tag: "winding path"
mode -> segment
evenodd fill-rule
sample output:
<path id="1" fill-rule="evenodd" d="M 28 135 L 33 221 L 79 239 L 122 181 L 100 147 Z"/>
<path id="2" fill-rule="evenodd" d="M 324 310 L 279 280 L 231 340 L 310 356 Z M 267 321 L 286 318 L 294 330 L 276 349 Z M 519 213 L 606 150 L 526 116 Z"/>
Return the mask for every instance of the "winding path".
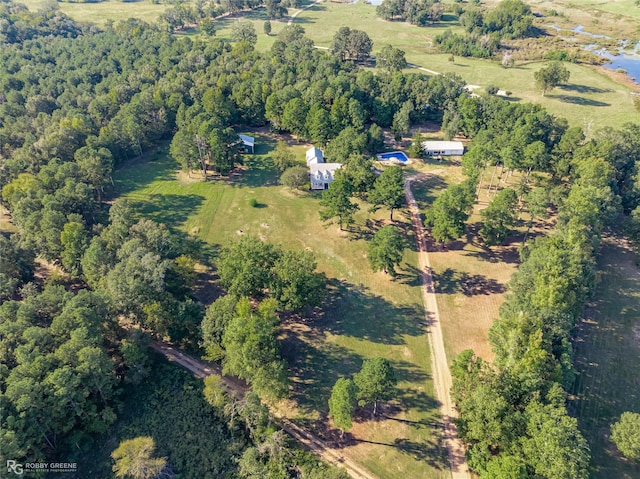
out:
<path id="1" fill-rule="evenodd" d="M 457 435 L 457 426 L 452 422 L 456 414 L 451 398 L 450 392 L 452 381 L 445 350 L 438 308 L 427 247 L 426 236 L 420 211 L 411 189 L 411 182 L 415 180 L 430 177 L 425 174 L 417 174 L 405 178 L 405 194 L 415 233 L 418 250 L 418 265 L 421 277 L 426 318 L 429 325 L 429 331 L 428 338 L 432 359 L 434 385 L 437 398 L 441 404 L 440 409 L 444 425 L 444 443 L 447 450 L 452 475 L 452 479 L 471 479 L 466 461 L 464 447 Z"/>
<path id="2" fill-rule="evenodd" d="M 292 25 L 294 20 L 299 14 L 308 9 L 311 8 L 317 4 L 325 0 L 317 0 L 312 3 L 308 5 L 304 6 L 304 7 L 297 11 L 292 15 L 290 17 L 287 23 L 287 25 Z"/>
<path id="3" fill-rule="evenodd" d="M 203 379 L 208 376 L 214 374 L 218 375 L 222 378 L 222 382 L 229 394 L 238 400 L 242 399 L 249 389 L 247 385 L 237 379 L 223 375 L 219 365 L 194 358 L 175 347 L 167 343 L 159 341 L 152 341 L 151 348 L 163 355 L 170 361 L 174 362 L 193 373 L 197 377 Z M 275 417 L 275 422 L 290 435 L 327 462 L 344 468 L 353 479 L 379 479 L 350 460 L 342 455 L 340 451 L 332 448 L 319 438 L 308 431 L 303 429 L 287 418 Z"/>

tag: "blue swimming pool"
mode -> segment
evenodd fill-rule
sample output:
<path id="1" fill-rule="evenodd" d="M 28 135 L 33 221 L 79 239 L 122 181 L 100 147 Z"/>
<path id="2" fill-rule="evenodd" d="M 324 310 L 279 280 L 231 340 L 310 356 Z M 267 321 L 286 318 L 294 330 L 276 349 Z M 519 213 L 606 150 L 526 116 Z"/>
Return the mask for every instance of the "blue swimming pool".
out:
<path id="1" fill-rule="evenodd" d="M 407 163 L 408 162 L 408 158 L 404 152 L 399 151 L 395 151 L 393 152 L 389 152 L 376 155 L 379 161 L 386 161 L 394 159 L 398 161 L 403 163 Z"/>

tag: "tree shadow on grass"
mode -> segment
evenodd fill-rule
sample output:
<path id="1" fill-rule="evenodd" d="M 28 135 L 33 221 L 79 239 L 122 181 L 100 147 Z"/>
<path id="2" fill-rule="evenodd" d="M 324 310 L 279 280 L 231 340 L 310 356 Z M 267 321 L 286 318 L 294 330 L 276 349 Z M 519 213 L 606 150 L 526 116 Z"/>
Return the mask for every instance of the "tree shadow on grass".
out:
<path id="1" fill-rule="evenodd" d="M 405 343 L 403 335 L 418 336 L 426 332 L 427 324 L 423 310 L 419 305 L 403 306 L 394 305 L 381 296 L 373 294 L 365 286 L 349 284 L 345 281 L 330 280 L 328 284 L 328 296 L 323 305 L 323 310 L 316 318 L 318 326 L 324 330 L 336 335 L 343 335 L 390 345 L 400 345 Z"/>
<path id="2" fill-rule="evenodd" d="M 420 286 L 422 282 L 421 273 L 419 269 L 412 265 L 408 263 L 404 263 L 394 279 L 394 280 L 410 286 Z"/>
<path id="3" fill-rule="evenodd" d="M 435 292 L 442 294 L 462 294 L 466 296 L 486 295 L 503 293 L 505 289 L 504 285 L 491 278 L 482 275 L 456 271 L 451 268 L 447 268 L 443 272 L 433 274 Z"/>
<path id="4" fill-rule="evenodd" d="M 604 89 L 590 86 L 586 85 L 572 84 L 561 85 L 560 89 L 567 91 L 571 91 L 584 94 L 587 93 L 605 93 L 612 92 L 612 89 Z"/>
<path id="5" fill-rule="evenodd" d="M 279 178 L 280 174 L 273 162 L 270 153 L 275 149 L 276 141 L 265 136 L 256 136 L 255 153 L 243 155 L 244 165 L 244 169 L 234 171 L 230 176 L 230 185 L 235 186 L 260 187 L 263 186 L 275 186 L 279 184 Z"/>
<path id="6" fill-rule="evenodd" d="M 202 204 L 205 198 L 200 195 L 191 194 L 187 195 L 167 194 L 152 194 L 147 197 L 138 199 L 136 196 L 129 196 L 133 208 L 137 211 L 144 217 L 149 218 L 159 223 L 165 224 L 172 228 L 182 225 Z"/>
<path id="7" fill-rule="evenodd" d="M 349 240 L 361 240 L 370 241 L 380 228 L 387 226 L 392 226 L 396 227 L 404 242 L 405 248 L 413 251 L 417 251 L 417 247 L 415 239 L 415 234 L 411 222 L 411 218 L 402 210 L 394 210 L 394 220 L 391 224 L 387 219 L 367 219 L 363 225 L 358 224 L 354 224 L 349 227 Z M 407 221 L 399 221 L 398 216 L 403 215 Z"/>
<path id="8" fill-rule="evenodd" d="M 132 192 L 148 185 L 156 181 L 170 181 L 175 180 L 176 172 L 179 168 L 179 164 L 167 153 L 168 145 L 162 145 L 152 150 L 145 152 L 142 157 L 138 157 L 124 162 L 115 169 L 113 176 L 115 186 L 107 188 L 107 198 L 111 197 L 115 197 Z"/>
<path id="9" fill-rule="evenodd" d="M 423 210 L 429 207 L 437 197 L 437 193 L 447 188 L 447 182 L 440 176 L 436 175 L 432 175 L 427 178 L 411 182 L 411 188 L 415 199 L 420 209 Z"/>
<path id="10" fill-rule="evenodd" d="M 320 333 L 312 331 L 306 341 L 302 339 L 301 334 L 287 328 L 281 335 L 281 353 L 283 358 L 288 361 L 290 374 L 293 379 L 293 387 L 289 397 L 297 403 L 300 410 L 306 415 L 311 415 L 319 411 L 328 411 L 327 403 L 336 380 L 340 377 L 349 377 L 360 369 L 363 359 L 352 351 L 338 345 L 326 341 L 320 342 L 321 338 L 313 339 Z"/>
<path id="11" fill-rule="evenodd" d="M 337 449 L 342 448 L 351 447 L 361 443 L 391 447 L 396 449 L 410 456 L 417 461 L 424 462 L 435 469 L 444 470 L 449 468 L 446 451 L 442 439 L 442 435 L 438 430 L 434 430 L 431 438 L 425 441 L 415 441 L 405 438 L 396 438 L 392 443 L 388 443 L 357 438 L 352 434 L 347 431 L 341 439 L 339 431 L 332 435 L 332 446 Z"/>
<path id="12" fill-rule="evenodd" d="M 601 107 L 610 106 L 610 103 L 603 102 L 591 99 L 570 95 L 548 95 L 549 98 L 557 99 L 564 103 L 568 103 L 575 104 L 583 106 L 596 106 Z"/>

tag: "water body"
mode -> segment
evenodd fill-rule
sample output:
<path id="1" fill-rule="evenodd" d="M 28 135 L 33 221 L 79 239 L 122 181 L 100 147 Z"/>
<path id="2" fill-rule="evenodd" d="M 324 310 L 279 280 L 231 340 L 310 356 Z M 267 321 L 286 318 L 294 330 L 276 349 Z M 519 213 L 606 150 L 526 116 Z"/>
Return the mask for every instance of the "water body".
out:
<path id="1" fill-rule="evenodd" d="M 632 51 L 627 51 L 620 49 L 618 53 L 614 54 L 605 49 L 600 49 L 596 50 L 594 45 L 587 45 L 586 49 L 601 57 L 605 58 L 610 61 L 604 65 L 607 68 L 613 70 L 617 70 L 621 69 L 626 71 L 628 75 L 635 83 L 640 84 L 640 56 L 637 52 L 637 47 Z"/>
<path id="2" fill-rule="evenodd" d="M 636 83 L 640 85 L 640 42 L 634 45 L 629 45 L 628 40 L 622 40 L 619 47 L 612 52 L 604 48 L 598 49 L 598 44 L 587 45 L 585 49 L 597 55 L 607 59 L 609 61 L 604 66 L 609 69 L 614 70 L 624 69 L 630 78 Z M 568 31 L 579 34 L 588 36 L 592 38 L 600 38 L 609 40 L 612 38 L 605 35 L 592 33 L 584 30 L 584 26 L 580 25 L 572 29 L 563 29 L 555 25 L 549 25 L 547 26 L 557 31 Z"/>

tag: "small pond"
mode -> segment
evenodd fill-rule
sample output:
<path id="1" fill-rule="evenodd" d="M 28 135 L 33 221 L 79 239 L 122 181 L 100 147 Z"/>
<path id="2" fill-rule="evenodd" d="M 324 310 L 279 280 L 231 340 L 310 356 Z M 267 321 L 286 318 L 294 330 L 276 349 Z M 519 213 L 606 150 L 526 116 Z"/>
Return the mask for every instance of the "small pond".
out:
<path id="1" fill-rule="evenodd" d="M 620 41 L 620 47 L 616 48 L 613 52 L 603 48 L 598 49 L 598 44 L 585 45 L 585 49 L 610 61 L 604 65 L 607 69 L 616 70 L 622 69 L 626 71 L 629 77 L 638 84 L 640 84 L 640 54 L 638 53 L 640 49 L 640 42 L 631 46 L 627 40 Z M 611 38 L 605 35 L 592 33 L 584 30 L 584 25 L 579 25 L 572 29 L 564 29 L 554 25 L 546 25 L 559 32 L 566 31 L 588 36 L 592 38 L 610 40 Z"/>

